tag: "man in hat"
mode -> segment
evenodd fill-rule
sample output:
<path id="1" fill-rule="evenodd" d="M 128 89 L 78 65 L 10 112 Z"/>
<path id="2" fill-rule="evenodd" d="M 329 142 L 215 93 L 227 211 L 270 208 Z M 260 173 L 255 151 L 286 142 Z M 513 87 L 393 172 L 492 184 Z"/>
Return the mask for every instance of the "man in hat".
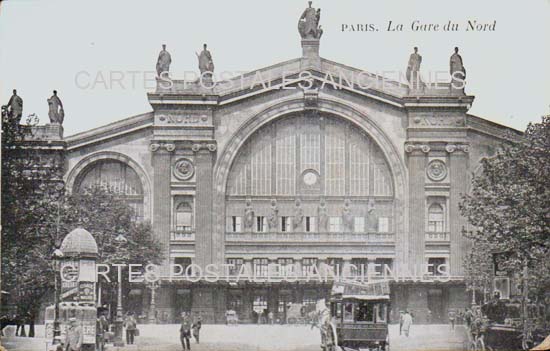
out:
<path id="1" fill-rule="evenodd" d="M 66 351 L 80 351 L 82 346 L 83 338 L 82 329 L 78 323 L 76 318 L 69 318 L 69 327 L 66 334 L 66 339 L 65 343 Z"/>
<path id="2" fill-rule="evenodd" d="M 189 316 L 186 312 L 182 312 L 182 320 L 180 328 L 180 340 L 184 351 L 188 351 L 191 350 L 190 343 L 191 334 L 191 330 L 192 324 Z"/>

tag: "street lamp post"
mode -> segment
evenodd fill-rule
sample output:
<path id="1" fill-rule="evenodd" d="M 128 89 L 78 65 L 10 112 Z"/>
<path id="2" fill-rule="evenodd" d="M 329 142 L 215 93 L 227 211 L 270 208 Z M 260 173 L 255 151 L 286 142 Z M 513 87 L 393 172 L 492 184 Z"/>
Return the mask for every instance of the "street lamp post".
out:
<path id="1" fill-rule="evenodd" d="M 61 337 L 60 325 L 59 316 L 59 307 L 60 297 L 58 285 L 58 274 L 60 274 L 59 267 L 60 262 L 59 261 L 63 258 L 64 254 L 60 249 L 56 249 L 52 254 L 52 258 L 54 265 L 54 286 L 55 308 L 54 314 L 53 333 L 53 337 L 52 344 L 56 345 L 61 343 L 60 337 Z"/>
<path id="2" fill-rule="evenodd" d="M 117 297 L 117 303 L 115 325 L 115 335 L 114 346 L 119 347 L 124 346 L 123 331 L 123 323 L 124 323 L 123 319 L 122 298 L 122 281 L 120 273 L 118 276 Z M 122 245 L 127 243 L 127 239 L 120 233 L 115 239 L 120 249 Z"/>
<path id="3" fill-rule="evenodd" d="M 151 299 L 149 313 L 149 323 L 154 324 L 157 322 L 155 314 L 156 310 L 156 291 L 159 287 L 159 285 L 160 285 L 158 281 L 152 281 L 149 286 L 151 290 Z"/>

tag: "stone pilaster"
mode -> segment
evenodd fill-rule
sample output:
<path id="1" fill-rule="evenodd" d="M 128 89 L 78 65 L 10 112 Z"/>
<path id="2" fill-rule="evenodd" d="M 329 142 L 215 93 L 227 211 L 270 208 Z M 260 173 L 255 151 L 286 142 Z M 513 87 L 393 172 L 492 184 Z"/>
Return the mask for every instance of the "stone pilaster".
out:
<path id="1" fill-rule="evenodd" d="M 467 173 L 468 167 L 468 154 L 469 149 L 468 145 L 447 145 L 446 149 L 450 156 L 450 174 L 451 178 L 450 197 L 450 248 L 451 252 L 450 259 L 450 273 L 454 276 L 460 276 L 464 274 L 463 265 L 464 256 L 467 250 L 467 241 L 462 235 L 462 229 L 466 224 L 465 218 L 460 215 L 459 205 L 462 195 L 467 192 L 468 182 L 469 177 Z"/>
<path id="2" fill-rule="evenodd" d="M 208 264 L 213 263 L 213 239 L 212 241 L 213 229 L 212 223 L 213 217 L 213 192 L 212 177 L 213 157 L 212 153 L 216 150 L 215 144 L 203 145 L 196 144 L 192 147 L 196 154 L 195 158 L 197 179 L 196 194 L 196 210 L 197 216 L 195 242 L 195 255 L 197 264 L 204 268 Z"/>
<path id="3" fill-rule="evenodd" d="M 153 219 L 152 223 L 155 236 L 160 243 L 163 251 L 164 259 L 164 266 L 168 267 L 170 259 L 170 213 L 171 209 L 170 192 L 171 162 L 171 154 L 175 148 L 174 144 L 160 144 L 154 143 L 149 146 L 152 152 L 153 178 L 154 176 L 153 186 Z"/>
<path id="4" fill-rule="evenodd" d="M 409 202 L 409 237 L 410 263 L 420 267 L 424 264 L 425 234 L 425 179 L 426 155 L 430 150 L 429 145 L 419 145 L 407 144 L 404 149 L 408 154 L 409 184 L 410 193 Z M 400 267 L 400 270 L 406 270 L 406 267 Z"/>

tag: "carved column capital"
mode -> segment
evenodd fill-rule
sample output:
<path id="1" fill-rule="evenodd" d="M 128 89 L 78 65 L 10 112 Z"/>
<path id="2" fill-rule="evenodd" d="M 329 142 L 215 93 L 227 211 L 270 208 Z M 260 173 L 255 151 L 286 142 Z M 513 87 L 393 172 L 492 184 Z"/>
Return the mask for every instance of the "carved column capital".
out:
<path id="1" fill-rule="evenodd" d="M 149 149 L 151 152 L 155 152 L 162 148 L 169 152 L 173 152 L 174 151 L 176 147 L 174 143 L 164 143 L 160 142 L 162 143 L 152 143 L 149 145 Z"/>
<path id="2" fill-rule="evenodd" d="M 406 142 L 405 145 L 405 152 L 410 153 L 414 152 L 415 151 L 421 151 L 424 153 L 429 153 L 431 149 L 431 147 L 427 144 L 423 144 Z"/>
<path id="3" fill-rule="evenodd" d="M 217 149 L 217 145 L 214 143 L 194 143 L 191 148 L 193 152 L 199 152 L 201 149 L 210 151 L 211 152 L 215 152 Z"/>
<path id="4" fill-rule="evenodd" d="M 445 150 L 449 153 L 453 153 L 457 151 L 463 152 L 464 153 L 468 153 L 469 151 L 469 144 L 448 144 L 445 146 Z"/>

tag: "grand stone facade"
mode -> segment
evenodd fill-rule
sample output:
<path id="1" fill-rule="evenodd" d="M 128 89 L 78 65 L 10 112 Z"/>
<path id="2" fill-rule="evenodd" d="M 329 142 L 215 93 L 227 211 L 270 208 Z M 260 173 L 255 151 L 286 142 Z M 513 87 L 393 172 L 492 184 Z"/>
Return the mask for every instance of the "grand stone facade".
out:
<path id="1" fill-rule="evenodd" d="M 159 80 L 156 90 L 147 95 L 153 111 L 62 139 L 65 152 L 67 189 L 74 192 L 93 182 L 108 184 L 120 190 L 135 210 L 137 220 L 150 220 L 166 255 L 165 266 L 172 264 L 229 264 L 246 267 L 261 277 L 271 263 L 294 267 L 302 277 L 314 266 L 325 264 L 346 269 L 372 263 L 389 265 L 393 271 L 405 272 L 414 267 L 447 265 L 450 278 L 445 282 L 430 278 L 420 281 L 408 277 L 392 284 L 393 311 L 411 309 L 419 322 L 444 320 L 449 308 L 464 308 L 468 300 L 462 276 L 468 244 L 460 234 L 465 224 L 457 205 L 482 157 L 491 156 L 502 141 L 519 139 L 519 132 L 468 114 L 474 98 L 448 84 L 416 87 L 385 80 L 383 86 L 373 84 L 382 78 L 320 57 L 318 39 L 302 39 L 303 57 L 248 73 L 229 81 L 204 84 L 174 80 L 169 87 Z M 208 282 L 170 281 L 165 277 L 156 291 L 155 315 L 160 322 L 175 321 L 180 312 L 189 310 L 201 314 L 206 321 L 223 322 L 226 309 L 236 309 L 241 320 L 255 322 L 257 313 L 267 309 L 285 321 L 289 302 L 311 304 L 327 295 L 331 284 L 299 278 L 298 282 L 278 281 Z M 140 314 L 150 313 L 151 289 L 137 284 L 126 295 L 124 308 Z M 337 77 L 355 77 L 351 83 L 340 84 Z"/>

